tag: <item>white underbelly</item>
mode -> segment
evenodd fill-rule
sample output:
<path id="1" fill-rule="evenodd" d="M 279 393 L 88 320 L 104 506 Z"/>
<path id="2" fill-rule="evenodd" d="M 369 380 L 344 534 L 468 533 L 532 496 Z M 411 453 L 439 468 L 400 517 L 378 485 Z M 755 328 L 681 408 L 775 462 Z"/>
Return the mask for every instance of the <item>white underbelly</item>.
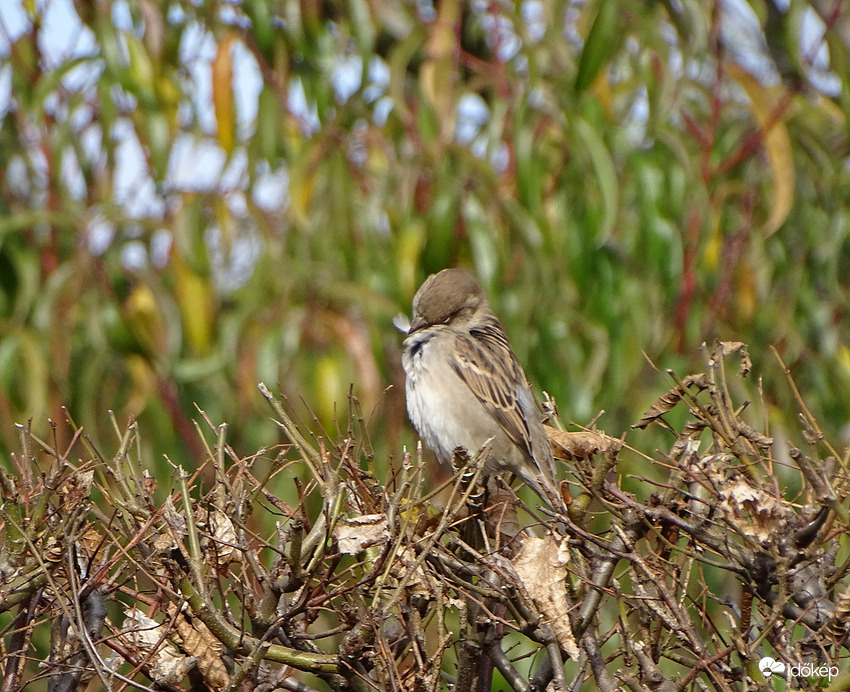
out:
<path id="1" fill-rule="evenodd" d="M 406 376 L 406 402 L 409 416 L 426 446 L 434 452 L 442 463 L 449 464 L 453 451 L 458 447 L 463 447 L 471 454 L 475 454 L 487 440 L 498 433 L 497 423 L 486 411 L 481 403 L 445 360 L 437 357 L 431 343 L 426 342 L 411 356 L 406 350 L 403 360 Z"/>

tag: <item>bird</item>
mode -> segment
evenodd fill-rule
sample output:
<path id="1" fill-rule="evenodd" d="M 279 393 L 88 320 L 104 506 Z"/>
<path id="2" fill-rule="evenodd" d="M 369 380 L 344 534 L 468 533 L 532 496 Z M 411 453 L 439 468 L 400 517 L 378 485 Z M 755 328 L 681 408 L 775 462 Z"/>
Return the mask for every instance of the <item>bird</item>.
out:
<path id="1" fill-rule="evenodd" d="M 558 496 L 553 455 L 537 405 L 524 372 L 513 351 L 503 327 L 490 307 L 483 289 L 474 277 L 461 269 L 449 268 L 428 276 L 413 298 L 413 317 L 403 344 L 402 364 L 406 375 L 405 390 L 408 415 L 425 445 L 434 452 L 439 462 L 449 468 L 455 450 L 461 446 L 472 457 L 489 441 L 490 446 L 483 463 L 483 476 L 506 472 L 513 472 L 550 507 L 555 508 Z"/>

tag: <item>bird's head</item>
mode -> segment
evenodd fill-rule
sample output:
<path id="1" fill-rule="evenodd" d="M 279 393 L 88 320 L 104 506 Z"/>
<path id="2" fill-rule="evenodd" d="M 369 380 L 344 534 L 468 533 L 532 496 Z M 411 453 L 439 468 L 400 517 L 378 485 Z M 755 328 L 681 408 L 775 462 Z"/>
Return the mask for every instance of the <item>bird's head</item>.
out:
<path id="1" fill-rule="evenodd" d="M 413 300 L 413 318 L 408 333 L 412 333 L 420 329 L 440 324 L 447 324 L 468 321 L 482 309 L 489 309 L 483 289 L 471 275 L 460 269 L 449 268 L 432 275 L 420 287 Z"/>

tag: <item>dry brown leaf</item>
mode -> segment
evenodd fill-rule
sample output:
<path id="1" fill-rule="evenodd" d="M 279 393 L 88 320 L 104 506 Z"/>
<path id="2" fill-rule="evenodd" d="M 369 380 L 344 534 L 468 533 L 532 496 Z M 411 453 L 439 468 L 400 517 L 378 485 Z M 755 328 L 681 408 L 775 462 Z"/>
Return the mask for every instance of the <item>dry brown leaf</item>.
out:
<path id="1" fill-rule="evenodd" d="M 168 554 L 173 550 L 177 548 L 177 544 L 170 533 L 163 533 L 157 535 L 151 540 L 148 543 L 153 555 L 159 556 Z"/>
<path id="2" fill-rule="evenodd" d="M 94 470 L 88 471 L 77 471 L 64 480 L 62 484 L 57 491 L 62 499 L 63 505 L 68 511 L 80 502 L 89 498 L 94 477 Z"/>
<path id="3" fill-rule="evenodd" d="M 145 492 L 148 496 L 152 496 L 155 492 L 158 486 L 158 482 L 155 477 L 153 477 L 148 469 L 143 469 L 143 484 Z"/>
<path id="4" fill-rule="evenodd" d="M 130 650 L 139 652 L 147 658 L 151 676 L 154 682 L 164 685 L 178 685 L 189 671 L 196 665 L 196 658 L 179 653 L 168 640 L 164 625 L 148 617 L 137 608 L 129 608 L 125 610 L 126 617 L 121 632 L 116 638 Z"/>
<path id="5" fill-rule="evenodd" d="M 566 541 L 559 542 L 551 534 L 543 538 L 531 536 L 524 539 L 520 551 L 512 561 L 513 566 L 529 596 L 553 630 L 560 646 L 575 660 L 579 655 L 579 650 L 571 629 L 569 617 L 569 610 L 564 583 L 567 576 L 567 567 L 569 555 Z"/>
<path id="6" fill-rule="evenodd" d="M 835 610 L 831 622 L 827 625 L 827 629 L 831 636 L 839 643 L 843 642 L 845 638 L 850 630 L 850 584 L 844 588 L 843 592 L 837 593 L 835 601 Z"/>
<path id="7" fill-rule="evenodd" d="M 185 517 L 174 505 L 171 496 L 167 496 L 163 508 L 163 516 L 168 526 L 177 536 L 181 537 L 186 535 L 187 527 L 187 522 Z"/>
<path id="8" fill-rule="evenodd" d="M 83 534 L 75 543 L 76 547 L 76 560 L 81 574 L 88 574 L 90 570 L 95 569 L 104 564 L 109 555 L 109 545 L 105 540 L 104 536 L 98 531 L 90 527 Z"/>
<path id="9" fill-rule="evenodd" d="M 747 376 L 751 370 L 752 364 L 748 351 L 748 347 L 744 342 L 736 341 L 716 341 L 713 357 L 716 359 L 721 358 L 725 358 L 736 353 L 740 355 L 741 361 L 739 368 L 739 376 L 743 378 Z"/>
<path id="10" fill-rule="evenodd" d="M 548 426 L 544 426 L 557 457 L 560 453 L 566 460 L 589 459 L 596 454 L 615 453 L 623 447 L 623 441 L 598 431 L 564 432 Z"/>
<path id="11" fill-rule="evenodd" d="M 62 543 L 54 536 L 49 536 L 45 541 L 42 554 L 44 561 L 58 563 L 63 559 L 64 551 Z"/>
<path id="12" fill-rule="evenodd" d="M 652 422 L 660 418 L 671 410 L 686 396 L 685 389 L 691 386 L 697 387 L 700 391 L 708 388 L 710 383 L 708 377 L 704 374 L 696 374 L 685 377 L 682 381 L 682 387 L 677 385 L 669 390 L 655 401 L 643 415 L 639 421 L 632 426 L 632 428 L 639 429 L 644 429 Z"/>
<path id="13" fill-rule="evenodd" d="M 419 594 L 431 598 L 434 593 L 432 585 L 429 581 L 427 576 L 421 565 L 416 566 L 417 556 L 413 551 L 408 548 L 403 548 L 397 553 L 392 564 L 392 575 L 397 579 L 399 583 L 407 579 L 405 588 L 410 595 Z M 415 572 L 408 577 L 408 572 L 415 567 Z"/>
<path id="14" fill-rule="evenodd" d="M 212 633 L 200 619 L 188 617 L 185 612 L 177 616 L 175 620 L 176 631 L 174 637 L 175 642 L 186 652 L 194 657 L 197 667 L 210 687 L 217 690 L 224 688 L 228 685 L 230 677 L 221 657 L 225 647 Z M 176 608 L 172 605 L 169 609 L 169 614 L 173 617 Z"/>
<path id="15" fill-rule="evenodd" d="M 77 540 L 76 545 L 78 553 L 85 559 L 90 560 L 100 552 L 102 553 L 104 548 L 104 538 L 102 534 L 93 528 L 88 528 L 81 537 Z"/>
<path id="16" fill-rule="evenodd" d="M 210 530 L 214 543 L 217 561 L 219 566 L 224 566 L 228 564 L 232 561 L 238 561 L 241 555 L 236 548 L 237 540 L 236 532 L 232 522 L 228 516 L 217 507 L 210 515 L 209 520 L 210 526 Z"/>
<path id="17" fill-rule="evenodd" d="M 758 487 L 754 487 L 742 478 L 736 478 L 725 482 L 719 489 L 719 496 L 722 500 L 719 507 L 727 516 L 732 524 L 743 534 L 765 542 L 772 536 L 785 529 L 787 515 L 784 504 Z"/>
<path id="18" fill-rule="evenodd" d="M 334 535 L 341 553 L 354 555 L 372 546 L 385 544 L 389 537 L 388 521 L 385 514 L 374 514 L 348 518 L 341 518 L 334 530 Z"/>
<path id="19" fill-rule="evenodd" d="M 674 444 L 672 445 L 670 453 L 671 458 L 677 458 L 684 453 L 690 455 L 696 454 L 700 446 L 700 436 L 707 425 L 702 421 L 690 421 L 686 423 Z"/>
<path id="20" fill-rule="evenodd" d="M 735 420 L 734 424 L 738 433 L 758 447 L 763 450 L 769 449 L 774 444 L 774 439 L 761 433 L 754 428 L 739 420 Z"/>

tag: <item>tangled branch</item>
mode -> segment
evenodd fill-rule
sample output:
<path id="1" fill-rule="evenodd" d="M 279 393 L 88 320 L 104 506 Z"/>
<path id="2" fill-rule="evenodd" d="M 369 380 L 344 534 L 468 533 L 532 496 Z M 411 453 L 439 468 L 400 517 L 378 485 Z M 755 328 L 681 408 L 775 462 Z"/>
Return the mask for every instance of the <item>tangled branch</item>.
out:
<path id="1" fill-rule="evenodd" d="M 376 478 L 357 414 L 335 442 L 294 422 L 284 405 L 262 386 L 286 441 L 278 448 L 242 457 L 228 444 L 226 425 L 213 425 L 203 412 L 205 458 L 192 474 L 177 466 L 166 490 L 141 466 L 137 425 L 116 429 L 117 451 L 107 459 L 79 428 L 65 450 L 21 427 L 21 452 L 0 475 L 3 499 L 0 553 L 3 690 L 18 689 L 38 676 L 47 676 L 49 690 L 82 690 L 97 676 L 103 689 L 236 689 L 238 685 L 267 690 L 489 690 L 497 674 L 511 690 L 576 689 L 585 681 L 602 690 L 736 689 L 761 685 L 771 675 L 786 675 L 797 687 L 818 686 L 825 677 L 840 685 L 847 658 L 850 604 L 846 459 L 829 447 L 802 401 L 801 433 L 808 447 L 781 453 L 771 436 L 745 419 L 747 406 L 734 403 L 751 368 L 744 344 L 719 343 L 706 356 L 706 372 L 677 378 L 634 427 L 661 425 L 675 434 L 668 452 L 655 454 L 655 477 L 634 478 L 626 472 L 634 448 L 595 429 L 568 434 L 552 427 L 550 438 L 562 467 L 562 511 L 525 507 L 503 478 L 482 481 L 479 463 L 488 450 L 456 457 L 458 469 L 436 501 L 424 477 L 428 466 L 421 449 L 403 455 L 400 466 L 386 484 Z M 268 488 L 281 481 L 295 485 L 299 502 L 288 505 Z M 736 375 L 726 374 L 731 357 L 742 363 Z M 32 663 L 44 649 L 49 652 L 39 669 Z"/>

